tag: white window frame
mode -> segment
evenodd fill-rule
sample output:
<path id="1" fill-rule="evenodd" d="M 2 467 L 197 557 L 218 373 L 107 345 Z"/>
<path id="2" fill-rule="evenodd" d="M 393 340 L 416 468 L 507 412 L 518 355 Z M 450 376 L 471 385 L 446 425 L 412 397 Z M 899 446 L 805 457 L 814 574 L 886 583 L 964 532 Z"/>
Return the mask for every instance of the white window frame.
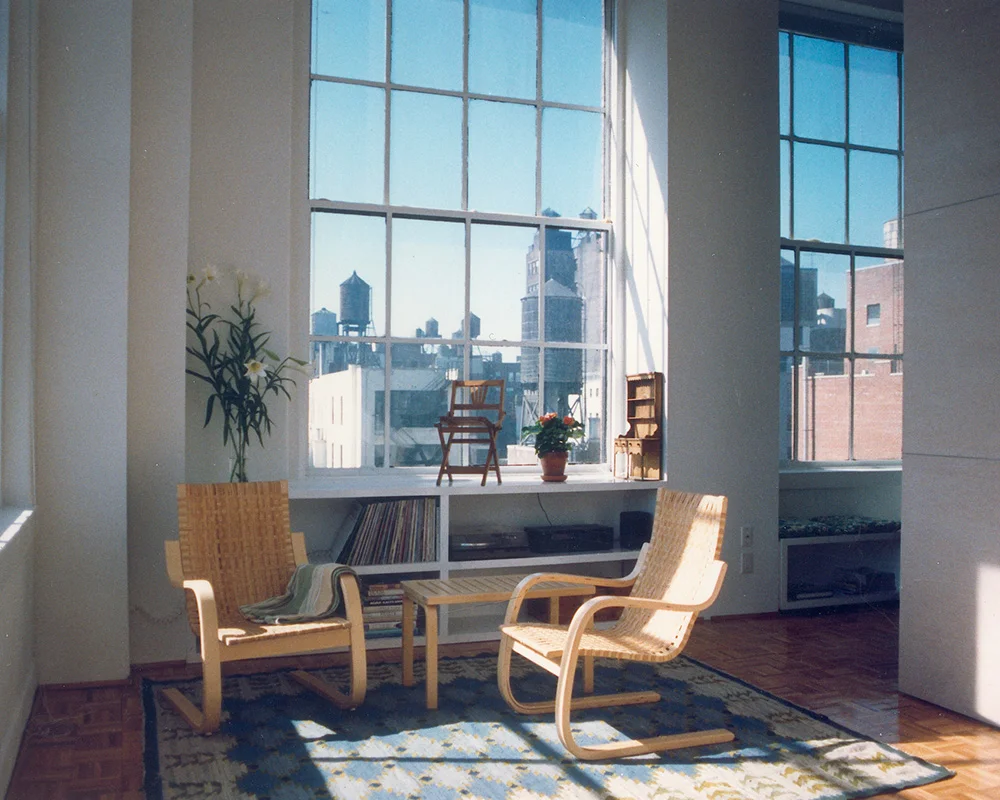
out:
<path id="1" fill-rule="evenodd" d="M 393 344 L 429 344 L 428 339 L 389 334 L 392 269 L 392 225 L 395 218 L 463 223 L 465 235 L 465 337 L 457 339 L 444 337 L 433 339 L 433 344 L 463 346 L 463 374 L 469 376 L 474 346 L 539 348 L 539 387 L 545 383 L 545 353 L 560 349 L 603 352 L 603 433 L 599 463 L 580 466 L 586 469 L 606 469 L 610 458 L 613 406 L 613 302 L 618 290 L 613 284 L 613 226 L 609 211 L 612 195 L 611 184 L 615 177 L 610 151 L 613 106 L 611 94 L 618 86 L 618 71 L 614 62 L 615 0 L 604 0 L 604 56 L 601 107 L 542 100 L 542 3 L 537 3 L 536 94 L 534 101 L 468 91 L 469 0 L 464 0 L 463 52 L 463 88 L 459 90 L 432 89 L 394 83 L 387 64 L 384 82 L 313 74 L 312 70 L 312 1 L 300 0 L 299 13 L 307 32 L 304 58 L 304 126 L 309 130 L 311 88 L 313 80 L 383 89 L 386 104 L 385 119 L 383 203 L 369 203 L 311 198 L 308 170 L 303 182 L 306 198 L 304 218 L 305 240 L 309 242 L 313 213 L 347 213 L 383 218 L 386 223 L 385 329 L 379 336 L 325 336 L 308 333 L 309 353 L 315 342 L 350 342 L 385 346 L 390 355 L 385 366 L 385 400 L 382 421 L 386 444 L 382 467 L 374 468 L 376 472 L 400 468 L 390 466 L 389 433 L 391 429 L 391 348 Z M 540 282 L 538 340 L 474 340 L 468 335 L 469 287 L 472 266 L 471 233 L 473 224 L 511 225 L 539 231 L 539 269 L 544 275 L 547 232 L 551 230 L 596 231 L 605 236 L 604 293 L 604 335 L 601 343 L 550 341 L 546 340 L 544 282 Z M 462 145 L 462 210 L 395 205 L 388 202 L 390 173 L 390 95 L 395 90 L 413 91 L 458 98 L 463 102 Z M 535 106 L 535 206 L 536 214 L 481 212 L 468 209 L 468 104 L 476 99 Z M 543 110 L 551 108 L 602 113 L 602 168 L 604 172 L 602 206 L 594 220 L 582 217 L 550 217 L 542 214 L 541 159 Z M 317 468 L 308 465 L 308 409 L 300 404 L 302 443 L 299 460 L 307 474 L 366 472 L 371 469 Z M 311 266 L 308 245 L 301 257 L 306 266 L 300 298 L 307 311 L 306 326 L 312 312 L 308 289 Z M 386 58 L 391 59 L 391 0 L 387 0 Z M 404 467 L 414 471 L 430 468 Z M 539 389 L 540 403 L 545 394 Z"/>
<path id="2" fill-rule="evenodd" d="M 810 459 L 799 460 L 801 407 L 799 371 L 807 359 L 835 360 L 843 358 L 849 382 L 848 437 L 848 456 L 846 461 L 826 462 L 833 465 L 855 462 L 855 367 L 857 361 L 886 361 L 892 364 L 892 374 L 899 373 L 904 353 L 876 354 L 857 352 L 855 335 L 855 314 L 849 314 L 847 334 L 852 345 L 841 352 L 816 352 L 803 347 L 800 338 L 803 323 L 799 316 L 799 293 L 801 253 L 810 252 L 842 255 L 849 257 L 851 296 L 848 300 L 848 308 L 855 309 L 855 263 L 860 257 L 904 261 L 903 247 L 875 247 L 781 237 L 780 244 L 783 253 L 792 252 L 794 260 L 794 312 L 792 346 L 779 348 L 779 359 L 792 359 L 791 394 L 791 439 L 789 443 L 790 458 L 786 456 L 784 440 L 779 460 L 782 468 L 824 464 Z M 790 64 L 794 64 L 794 36 L 801 35 L 827 39 L 850 45 L 875 46 L 903 53 L 901 41 L 896 41 L 894 32 L 862 26 L 852 31 L 858 20 L 848 21 L 840 15 L 833 15 L 838 23 L 831 28 L 829 19 L 797 19 L 790 25 L 787 16 L 783 18 L 779 33 L 789 35 Z M 789 117 L 789 134 L 779 133 L 779 142 L 815 144 L 840 147 L 848 154 L 854 150 L 898 155 L 900 162 L 897 193 L 899 199 L 896 221 L 903 220 L 902 164 L 903 154 L 903 99 L 902 58 L 897 73 L 900 102 L 898 151 L 843 142 L 800 138 L 795 135 L 793 114 Z M 845 157 L 845 242 L 850 238 L 850 159 Z M 793 156 L 789 165 L 789 223 L 793 237 L 795 232 L 794 216 L 795 164 Z M 789 77 L 791 98 L 794 93 L 794 66 Z M 849 47 L 845 47 L 845 68 L 849 76 Z M 902 224 L 897 222 L 898 243 L 902 243 Z M 877 463 L 898 463 L 898 459 L 888 459 Z M 874 41 L 865 40 L 865 29 Z M 849 78 L 845 83 L 845 95 L 849 90 Z"/>

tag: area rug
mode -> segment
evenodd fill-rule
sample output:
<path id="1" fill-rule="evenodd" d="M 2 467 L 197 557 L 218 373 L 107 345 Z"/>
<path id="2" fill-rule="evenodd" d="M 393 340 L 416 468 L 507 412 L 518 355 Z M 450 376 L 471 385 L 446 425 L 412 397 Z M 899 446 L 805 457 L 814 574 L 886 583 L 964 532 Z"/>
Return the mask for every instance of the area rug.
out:
<path id="1" fill-rule="evenodd" d="M 144 684 L 146 720 L 146 793 L 150 800 L 185 798 L 405 800 L 446 800 L 567 798 L 661 798 L 665 800 L 847 800 L 929 783 L 953 775 L 950 771 L 853 732 L 684 656 L 667 664 L 596 668 L 597 692 L 637 690 L 655 686 L 663 698 L 654 705 L 575 712 L 574 727 L 580 744 L 723 726 L 735 732 L 735 742 L 613 761 L 581 762 L 570 757 L 559 742 L 551 715 L 525 717 L 510 711 L 496 688 L 496 657 L 441 660 L 439 710 L 426 710 L 423 685 L 401 687 L 399 664 L 370 664 L 367 698 L 360 708 L 344 713 L 279 673 L 224 678 L 223 723 L 214 736 L 196 735 L 159 695 L 160 683 Z M 515 678 L 515 688 L 525 699 L 553 696 L 554 678 L 525 663 Z M 199 682 L 171 683 L 199 701 Z M 328 679 L 344 681 L 344 669 L 318 670 Z"/>

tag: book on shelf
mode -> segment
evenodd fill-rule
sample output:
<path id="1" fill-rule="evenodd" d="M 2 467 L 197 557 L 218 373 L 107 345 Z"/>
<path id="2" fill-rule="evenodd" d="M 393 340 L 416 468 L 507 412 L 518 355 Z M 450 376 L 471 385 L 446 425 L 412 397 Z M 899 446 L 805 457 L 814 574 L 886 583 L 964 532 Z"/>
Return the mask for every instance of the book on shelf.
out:
<path id="1" fill-rule="evenodd" d="M 402 603 L 402 595 L 395 596 L 391 595 L 370 597 L 363 603 L 363 607 L 374 609 L 382 607 L 401 607 Z"/>
<path id="2" fill-rule="evenodd" d="M 362 615 L 364 622 L 385 621 L 399 621 L 402 617 L 402 607 L 399 606 L 394 608 L 373 610 L 363 608 Z"/>
<path id="3" fill-rule="evenodd" d="M 388 629 L 401 630 L 402 626 L 402 620 L 377 620 L 370 622 L 365 622 L 364 627 L 366 631 L 371 630 L 386 630 Z"/>
<path id="4" fill-rule="evenodd" d="M 432 497 L 419 497 L 374 502 L 367 504 L 358 515 L 353 528 L 340 553 L 338 561 L 353 566 L 361 566 L 391 563 L 410 563 L 435 560 L 437 556 L 438 518 L 436 500 Z"/>

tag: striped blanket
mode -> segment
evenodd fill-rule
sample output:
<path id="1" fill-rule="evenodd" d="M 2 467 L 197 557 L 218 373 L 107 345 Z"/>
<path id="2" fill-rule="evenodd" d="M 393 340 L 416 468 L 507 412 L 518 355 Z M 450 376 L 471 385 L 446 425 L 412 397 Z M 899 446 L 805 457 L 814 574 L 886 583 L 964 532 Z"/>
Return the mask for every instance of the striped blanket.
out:
<path id="1" fill-rule="evenodd" d="M 342 573 L 355 574 L 351 566 L 335 563 L 299 565 L 290 580 L 285 594 L 240 607 L 240 611 L 250 621 L 261 624 L 296 623 L 314 621 L 334 616 L 340 609 L 342 599 L 340 593 L 339 580 Z"/>

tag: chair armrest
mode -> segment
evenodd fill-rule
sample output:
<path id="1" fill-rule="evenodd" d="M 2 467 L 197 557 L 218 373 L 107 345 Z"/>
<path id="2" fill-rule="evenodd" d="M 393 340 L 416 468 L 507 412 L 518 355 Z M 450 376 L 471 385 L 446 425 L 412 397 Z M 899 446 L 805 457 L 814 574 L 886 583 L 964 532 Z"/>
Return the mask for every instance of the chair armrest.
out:
<path id="1" fill-rule="evenodd" d="M 290 533 L 294 559 L 296 565 L 300 566 L 308 563 L 308 557 L 306 549 L 304 533 L 299 532 L 294 532 Z"/>
<path id="2" fill-rule="evenodd" d="M 184 575 L 181 560 L 179 540 L 165 540 L 164 545 L 166 561 L 166 569 L 171 585 L 177 588 L 183 588 Z"/>
<path id="3" fill-rule="evenodd" d="M 634 584 L 634 571 L 631 575 L 619 579 L 563 573 L 535 573 L 525 576 L 515 588 L 510 599 L 505 617 L 504 624 L 511 624 L 516 622 L 523 602 L 531 588 L 538 583 L 548 581 L 591 586 L 607 586 L 615 588 L 626 588 Z"/>
<path id="4" fill-rule="evenodd" d="M 218 661 L 218 618 L 214 590 L 210 582 L 204 579 L 190 579 L 183 581 L 183 588 L 193 594 L 197 605 L 199 624 L 199 635 L 200 645 L 203 661 L 208 662 L 211 657 Z"/>
<path id="5" fill-rule="evenodd" d="M 339 577 L 340 586 L 344 609 L 344 616 L 352 625 L 363 626 L 362 605 L 357 577 L 349 572 L 342 572 Z"/>

